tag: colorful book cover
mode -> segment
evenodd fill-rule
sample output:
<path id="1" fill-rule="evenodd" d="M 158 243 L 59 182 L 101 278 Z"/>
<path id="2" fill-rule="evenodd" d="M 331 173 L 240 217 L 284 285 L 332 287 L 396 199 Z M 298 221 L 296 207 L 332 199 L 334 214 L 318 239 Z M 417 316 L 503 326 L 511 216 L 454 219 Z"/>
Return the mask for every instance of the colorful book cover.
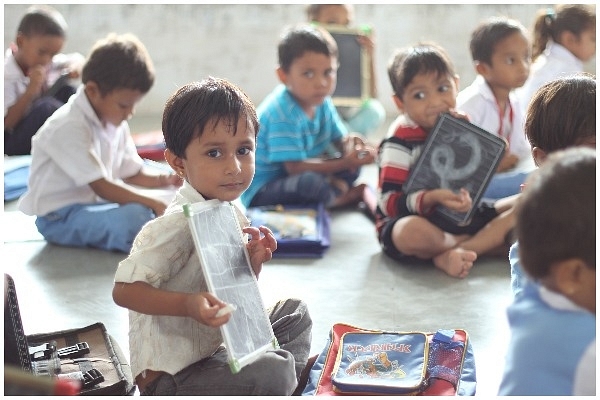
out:
<path id="1" fill-rule="evenodd" d="M 427 364 L 428 342 L 426 333 L 416 332 L 403 333 L 399 332 L 350 332 L 343 335 L 340 341 L 340 350 L 333 372 L 332 382 L 336 391 L 345 393 L 368 394 L 408 394 L 420 390 L 424 384 Z"/>

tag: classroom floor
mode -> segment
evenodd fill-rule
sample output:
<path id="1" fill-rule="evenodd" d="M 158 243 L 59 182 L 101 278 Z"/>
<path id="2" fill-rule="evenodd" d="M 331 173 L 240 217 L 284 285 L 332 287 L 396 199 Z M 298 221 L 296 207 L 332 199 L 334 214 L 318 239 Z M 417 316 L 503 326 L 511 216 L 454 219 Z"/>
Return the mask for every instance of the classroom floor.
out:
<path id="1" fill-rule="evenodd" d="M 373 223 L 357 209 L 331 212 L 331 247 L 321 259 L 275 259 L 265 265 L 259 283 L 266 306 L 283 297 L 299 297 L 307 302 L 314 323 L 311 353 L 316 354 L 322 350 L 332 323 L 342 322 L 365 328 L 406 331 L 434 331 L 441 328 L 463 328 L 469 333 L 476 361 L 477 396 L 495 396 L 500 379 L 509 332 L 504 310 L 511 300 L 510 283 L 510 269 L 507 258 L 480 257 L 467 278 L 462 280 L 451 278 L 429 265 L 403 265 L 384 256 L 376 240 Z M 60 247 L 46 243 L 35 230 L 34 219 L 16 211 L 16 202 L 6 203 L 2 218 L 3 234 L 2 258 L 5 272 L 11 275 L 15 282 L 25 333 L 32 334 L 80 327 L 101 321 L 128 354 L 128 312 L 114 304 L 111 295 L 113 277 L 118 263 L 125 258 L 125 254 L 86 249 Z M 376 181 L 376 167 L 365 167 L 360 179 L 373 185 Z"/>

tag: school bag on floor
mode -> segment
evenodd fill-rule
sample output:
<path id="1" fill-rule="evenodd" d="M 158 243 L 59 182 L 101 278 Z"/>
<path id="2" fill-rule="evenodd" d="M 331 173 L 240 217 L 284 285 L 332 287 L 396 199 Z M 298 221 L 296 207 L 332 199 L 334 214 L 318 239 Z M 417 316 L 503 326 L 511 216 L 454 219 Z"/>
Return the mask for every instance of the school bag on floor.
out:
<path id="1" fill-rule="evenodd" d="M 426 396 L 443 395 L 475 395 L 476 387 L 476 376 L 474 356 L 466 331 L 459 329 L 441 329 L 436 332 L 402 332 L 365 329 L 337 322 L 331 329 L 326 345 L 316 360 L 309 374 L 308 381 L 301 395 L 422 395 Z"/>

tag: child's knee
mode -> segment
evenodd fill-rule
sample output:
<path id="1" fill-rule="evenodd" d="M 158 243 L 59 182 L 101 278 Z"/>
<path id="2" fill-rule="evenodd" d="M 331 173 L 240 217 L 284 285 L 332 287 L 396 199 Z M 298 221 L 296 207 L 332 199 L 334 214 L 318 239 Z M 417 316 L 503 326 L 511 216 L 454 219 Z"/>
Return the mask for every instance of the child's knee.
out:
<path id="1" fill-rule="evenodd" d="M 293 355 L 287 351 L 279 349 L 279 350 L 267 352 L 254 363 L 250 367 L 260 371 L 261 382 L 256 382 L 257 387 L 261 387 L 261 392 L 271 395 L 287 396 L 292 394 L 297 386 L 297 382 L 295 366 L 295 360 Z"/>
<path id="2" fill-rule="evenodd" d="M 52 97 L 43 97 L 34 102 L 31 108 L 30 114 L 37 115 L 44 120 L 51 116 L 55 111 L 63 105 L 63 103 L 56 99 Z"/>

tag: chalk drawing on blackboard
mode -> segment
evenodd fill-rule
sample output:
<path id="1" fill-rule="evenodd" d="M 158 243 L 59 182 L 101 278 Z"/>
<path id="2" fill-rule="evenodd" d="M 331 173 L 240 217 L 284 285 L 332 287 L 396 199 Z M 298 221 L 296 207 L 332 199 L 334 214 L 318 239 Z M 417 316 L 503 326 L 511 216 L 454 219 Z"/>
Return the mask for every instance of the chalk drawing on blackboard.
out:
<path id="1" fill-rule="evenodd" d="M 446 188 L 456 192 L 462 188 L 468 190 L 473 201 L 473 206 L 468 212 L 464 213 L 454 211 L 442 206 L 436 207 L 435 212 L 444 216 L 459 225 L 465 225 L 469 223 L 479 203 L 505 152 L 505 142 L 500 138 L 484 130 L 473 124 L 444 113 L 440 117 L 428 136 L 418 160 L 412 168 L 409 176 L 404 186 L 404 191 L 409 194 L 424 189 Z"/>
<path id="2" fill-rule="evenodd" d="M 249 258 L 245 245 L 244 236 L 239 224 L 234 207 L 231 203 L 214 200 L 184 205 L 184 212 L 187 217 L 209 291 L 221 300 L 235 307 L 228 322 L 220 327 L 228 354 L 228 359 L 231 371 L 236 373 L 253 361 L 267 350 L 279 348 L 270 323 Z"/>
<path id="3" fill-rule="evenodd" d="M 357 39 L 358 35 L 366 35 L 365 28 L 349 28 L 339 25 L 322 25 L 332 36 L 336 42 L 338 47 L 338 61 L 339 65 L 337 73 L 337 85 L 332 97 L 334 105 L 339 106 L 360 107 L 370 96 L 370 84 L 372 79 L 369 66 L 370 64 L 370 56 L 368 52 L 361 47 Z"/>

